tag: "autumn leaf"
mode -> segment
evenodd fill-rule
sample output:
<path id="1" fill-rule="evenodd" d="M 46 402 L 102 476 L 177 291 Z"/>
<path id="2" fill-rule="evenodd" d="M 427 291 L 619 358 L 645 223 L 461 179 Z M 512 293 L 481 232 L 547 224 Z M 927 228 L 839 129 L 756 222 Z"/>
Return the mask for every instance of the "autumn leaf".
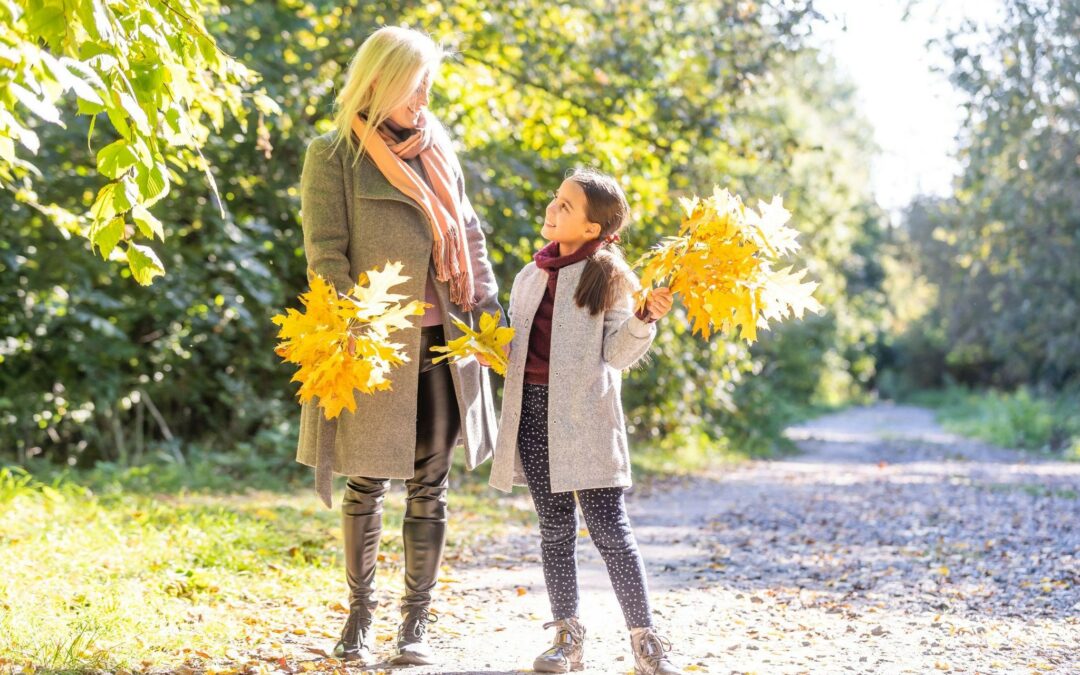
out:
<path id="1" fill-rule="evenodd" d="M 796 271 L 790 266 L 775 271 L 774 266 L 782 257 L 798 250 L 797 231 L 786 224 L 790 217 L 779 196 L 768 202 L 759 201 L 757 210 L 747 208 L 739 197 L 717 187 L 710 198 L 680 199 L 684 214 L 678 236 L 666 238 L 634 264 L 641 269 L 642 289 L 637 296 L 638 306 L 643 308 L 650 288 L 665 284 L 681 298 L 694 332 L 707 338 L 715 332 L 734 334 L 737 328 L 739 338 L 751 342 L 756 341 L 758 328 L 767 328 L 770 321 L 780 321 L 790 317 L 801 318 L 806 311 L 818 313 L 824 309 L 812 295 L 817 286 L 815 282 L 802 282 L 807 270 Z"/>
<path id="2" fill-rule="evenodd" d="M 299 298 L 306 311 L 292 309 L 271 318 L 280 328 L 275 352 L 286 361 L 300 366 L 291 380 L 301 384 L 297 394 L 301 404 L 316 400 L 327 419 L 335 419 L 343 410 L 356 411 L 356 391 L 367 394 L 390 388 L 390 371 L 410 359 L 402 351 L 404 345 L 392 342 L 389 337 L 395 332 L 411 327 L 410 317 L 421 315 L 428 304 L 418 301 L 400 304 L 407 297 L 389 290 L 410 278 L 401 274 L 402 264 L 388 262 L 382 270 L 372 270 L 362 275 L 347 294 L 340 294 L 329 282 L 317 275 L 312 275 L 309 291 Z M 353 344 L 352 354 L 349 349 L 350 338 Z"/>
<path id="3" fill-rule="evenodd" d="M 433 364 L 446 360 L 454 362 L 480 354 L 486 357 L 491 364 L 492 370 L 505 377 L 508 363 L 504 348 L 512 339 L 515 329 L 499 325 L 500 312 L 494 315 L 484 312 L 479 320 L 479 331 L 475 331 L 467 325 L 455 318 L 454 323 L 464 335 L 447 342 L 443 347 L 431 347 L 432 351 L 444 354 L 434 359 Z"/>

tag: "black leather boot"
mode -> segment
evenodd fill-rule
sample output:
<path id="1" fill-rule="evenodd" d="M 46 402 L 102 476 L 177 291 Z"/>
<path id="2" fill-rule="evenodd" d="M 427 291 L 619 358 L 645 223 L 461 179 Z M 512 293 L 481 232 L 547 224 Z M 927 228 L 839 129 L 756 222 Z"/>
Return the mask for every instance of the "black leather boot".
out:
<path id="1" fill-rule="evenodd" d="M 378 601 L 374 598 L 374 582 L 382 524 L 382 503 L 389 481 L 354 477 L 349 480 L 342 506 L 342 516 L 346 573 L 350 594 L 350 612 L 340 638 L 333 651 L 333 657 L 348 661 L 373 662 L 372 649 L 374 643 L 373 616 Z"/>
<path id="2" fill-rule="evenodd" d="M 453 450 L 460 432 L 459 416 L 456 396 L 449 367 L 443 363 L 434 367 L 426 356 L 421 365 L 417 414 L 417 446 L 413 477 L 406 481 L 407 497 L 403 529 L 406 592 L 401 609 L 403 619 L 398 632 L 397 653 L 391 662 L 398 665 L 426 665 L 434 662 L 434 653 L 427 639 L 428 626 L 437 619 L 429 611 L 431 593 L 437 582 L 446 537 L 447 519 L 447 490 Z M 443 342 L 441 329 L 425 329 L 422 334 L 423 354 L 428 354 L 427 344 Z"/>
<path id="3" fill-rule="evenodd" d="M 405 551 L 405 573 L 406 595 L 402 604 L 402 622 L 398 629 L 397 653 L 391 662 L 397 665 L 426 665 L 434 662 L 434 653 L 427 639 L 427 625 L 436 621 L 436 617 L 428 611 L 431 600 L 431 591 L 435 586 L 441 564 L 443 548 L 446 536 L 446 521 L 411 521 L 407 519 L 403 527 L 403 535 Z"/>

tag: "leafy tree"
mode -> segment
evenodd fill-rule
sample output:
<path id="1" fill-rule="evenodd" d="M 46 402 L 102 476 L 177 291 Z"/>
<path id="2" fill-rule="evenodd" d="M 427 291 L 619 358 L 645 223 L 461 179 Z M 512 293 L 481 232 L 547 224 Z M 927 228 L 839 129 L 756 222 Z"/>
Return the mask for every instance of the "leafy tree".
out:
<path id="1" fill-rule="evenodd" d="M 1080 109 L 1080 6 L 1039 0 L 1007 0 L 1004 23 L 991 29 L 969 24 L 948 36 L 943 45 L 953 62 L 952 81 L 967 97 L 960 156 L 964 169 L 949 200 L 919 200 L 910 209 L 905 227 L 907 259 L 936 290 L 937 304 L 925 323 L 908 336 L 908 348 L 940 353 L 950 375 L 965 383 L 1011 387 L 1027 383 L 1059 388 L 1080 381 L 1080 270 L 1074 262 L 1080 258 Z"/>
<path id="2" fill-rule="evenodd" d="M 203 26 L 203 4 L 193 0 L 87 0 L 83 2 L 3 0 L 0 4 L 0 141 L 0 186 L 15 193 L 16 199 L 41 211 L 67 236 L 86 236 L 103 257 L 126 261 L 131 275 L 141 284 L 148 284 L 165 270 L 153 248 L 137 242 L 137 233 L 148 239 L 164 239 L 164 224 L 148 210 L 169 192 L 172 172 L 192 167 L 204 171 L 211 189 L 217 189 L 201 151 L 211 133 L 223 130 L 226 110 L 246 125 L 245 98 L 250 98 L 261 114 L 277 113 L 279 107 L 261 91 L 244 94 L 259 79 L 257 74 L 222 52 Z M 93 196 L 70 208 L 39 197 L 34 184 L 59 179 L 48 165 L 32 159 L 42 149 L 38 128 L 44 123 L 65 127 L 72 116 L 67 104 L 89 119 L 87 147 L 101 141 L 92 134 L 99 118 L 111 125 L 95 154 L 96 171 L 107 181 Z M 259 132 L 265 143 L 265 127 L 259 118 Z"/>
<path id="3" fill-rule="evenodd" d="M 212 450 L 223 460 L 252 453 L 290 461 L 297 417 L 291 373 L 273 353 L 275 327 L 268 320 L 306 287 L 297 187 L 304 149 L 311 137 L 328 129 L 335 89 L 360 42 L 378 25 L 403 23 L 426 29 L 458 50 L 437 80 L 433 105 L 458 143 L 472 199 L 489 229 L 489 247 L 504 294 L 518 268 L 536 251 L 542 209 L 567 170 L 578 164 L 595 165 L 622 178 L 635 213 L 626 244 L 631 259 L 678 226 L 677 197 L 710 192 L 716 182 L 750 198 L 783 194 L 804 237 L 807 264 L 822 286 L 827 316 L 765 338 L 752 354 L 742 343 L 694 338 L 679 313 L 665 320 L 651 367 L 632 372 L 626 395 L 632 432 L 673 443 L 696 437 L 759 449 L 770 447 L 789 409 L 812 399 L 832 400 L 855 393 L 874 377 L 867 326 L 875 325 L 877 214 L 865 190 L 866 129 L 853 113 L 849 91 L 831 75 L 832 67 L 801 41 L 817 18 L 808 2 L 593 2 L 553 5 L 536 0 L 436 2 L 235 1 L 207 8 L 202 21 L 221 49 L 263 76 L 262 87 L 282 112 L 263 120 L 274 153 L 267 160 L 264 142 L 245 134 L 241 118 L 225 116 L 220 132 L 208 134 L 201 149 L 222 198 L 218 209 L 197 166 L 174 167 L 170 193 L 156 205 L 169 244 L 162 260 L 170 268 L 166 281 L 146 289 L 115 278 L 108 264 L 84 254 L 87 240 L 67 239 L 24 203 L 10 203 L 16 225 L 0 244 L 0 282 L 19 291 L 1 299 L 0 412 L 4 447 L 81 462 L 133 459 L 137 454 L 174 449 L 149 404 L 157 410 L 172 436 Z M 63 127 L 43 127 L 40 162 L 53 178 L 41 197 L 73 211 L 93 187 L 84 116 Z"/>

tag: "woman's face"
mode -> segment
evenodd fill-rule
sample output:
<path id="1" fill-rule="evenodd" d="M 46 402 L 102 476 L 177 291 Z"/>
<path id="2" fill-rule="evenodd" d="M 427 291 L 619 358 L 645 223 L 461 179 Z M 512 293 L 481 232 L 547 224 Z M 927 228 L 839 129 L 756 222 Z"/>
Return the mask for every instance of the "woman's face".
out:
<path id="1" fill-rule="evenodd" d="M 431 76 L 428 72 L 423 77 L 418 87 L 407 101 L 390 112 L 388 119 L 394 126 L 403 129 L 413 129 L 419 124 L 421 115 L 428 105 L 431 86 Z"/>

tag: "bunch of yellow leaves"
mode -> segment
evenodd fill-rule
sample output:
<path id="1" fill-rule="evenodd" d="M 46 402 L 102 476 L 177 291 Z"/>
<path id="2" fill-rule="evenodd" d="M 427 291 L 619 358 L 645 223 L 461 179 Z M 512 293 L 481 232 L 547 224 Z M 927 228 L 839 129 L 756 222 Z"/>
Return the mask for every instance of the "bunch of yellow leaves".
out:
<path id="1" fill-rule="evenodd" d="M 680 296 L 694 331 L 707 338 L 716 331 L 730 334 L 739 326 L 739 337 L 750 342 L 756 341 L 758 327 L 767 329 L 770 320 L 782 320 L 793 315 L 801 319 L 805 311 L 820 312 L 824 309 L 812 295 L 817 282 L 801 282 L 807 271 L 794 272 L 791 266 L 774 270 L 780 258 L 798 249 L 797 231 L 787 225 L 790 215 L 777 196 L 769 204 L 759 200 L 758 210 L 747 208 L 739 197 L 716 186 L 710 199 L 679 199 L 685 213 L 678 236 L 666 238 L 634 264 L 644 267 L 641 275 L 642 289 L 638 296 L 639 305 L 643 305 L 650 287 L 665 283 Z"/>
<path id="2" fill-rule="evenodd" d="M 455 317 L 454 322 L 464 335 L 450 341 L 444 347 L 431 347 L 432 351 L 440 352 L 444 355 L 433 360 L 433 364 L 448 359 L 453 362 L 476 355 L 483 355 L 488 361 L 494 371 L 505 377 L 507 369 L 508 361 L 504 348 L 512 339 L 515 329 L 499 325 L 500 313 L 494 315 L 484 312 L 479 320 L 479 331 L 475 331 Z"/>
<path id="3" fill-rule="evenodd" d="M 422 315 L 428 304 L 418 301 L 401 304 L 406 296 L 389 291 L 410 278 L 400 274 L 402 264 L 388 262 L 381 271 L 373 270 L 361 275 L 349 294 L 339 294 L 329 282 L 317 275 L 312 275 L 310 291 L 298 297 L 307 311 L 302 313 L 290 308 L 271 319 L 281 327 L 275 352 L 287 362 L 297 364 L 300 368 L 291 380 L 302 383 L 297 395 L 302 404 L 316 398 L 327 419 L 335 419 L 344 408 L 353 413 L 356 408 L 355 391 L 369 394 L 392 387 L 388 378 L 391 369 L 410 359 L 401 351 L 404 345 L 390 342 L 392 332 L 410 327 L 410 317 Z"/>

